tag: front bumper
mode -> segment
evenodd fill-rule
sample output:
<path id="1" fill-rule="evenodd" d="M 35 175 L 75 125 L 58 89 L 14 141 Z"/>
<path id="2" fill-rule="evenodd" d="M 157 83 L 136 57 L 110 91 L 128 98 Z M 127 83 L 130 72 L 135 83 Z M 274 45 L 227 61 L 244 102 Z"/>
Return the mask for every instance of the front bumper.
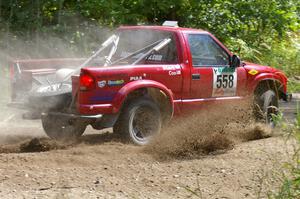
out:
<path id="1" fill-rule="evenodd" d="M 281 97 L 284 101 L 289 102 L 292 100 L 292 94 L 288 93 L 282 93 Z"/>

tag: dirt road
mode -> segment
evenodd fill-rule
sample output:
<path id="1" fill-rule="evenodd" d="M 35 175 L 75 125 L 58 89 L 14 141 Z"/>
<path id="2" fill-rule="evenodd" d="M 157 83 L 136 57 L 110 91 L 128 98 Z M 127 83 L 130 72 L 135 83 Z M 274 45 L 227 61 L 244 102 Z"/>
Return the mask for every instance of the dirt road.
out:
<path id="1" fill-rule="evenodd" d="M 144 148 L 120 143 L 111 133 L 93 134 L 97 132 L 89 129 L 88 134 L 83 137 L 79 143 L 71 144 L 65 148 L 58 144 L 54 144 L 49 140 L 43 138 L 47 152 L 41 152 L 23 153 L 30 142 L 25 140 L 30 140 L 35 137 L 45 137 L 39 121 L 31 121 L 21 122 L 19 114 L 10 109 L 3 108 L 2 119 L 0 123 L 1 148 L 0 159 L 0 198 L 185 198 L 189 197 L 194 198 L 264 198 L 267 190 L 275 190 L 280 183 L 275 173 L 280 170 L 283 163 L 290 160 L 294 144 L 292 140 L 287 141 L 283 136 L 277 136 L 236 144 L 228 149 L 187 158 L 183 157 L 167 159 L 158 159 L 150 153 L 145 151 Z M 281 104 L 290 119 L 294 116 L 295 109 L 295 101 L 289 106 Z"/>

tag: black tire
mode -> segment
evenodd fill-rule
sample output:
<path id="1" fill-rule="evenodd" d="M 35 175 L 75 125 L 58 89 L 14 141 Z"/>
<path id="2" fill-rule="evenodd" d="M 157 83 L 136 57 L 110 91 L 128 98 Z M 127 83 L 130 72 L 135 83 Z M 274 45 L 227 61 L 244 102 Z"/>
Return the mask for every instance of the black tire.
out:
<path id="1" fill-rule="evenodd" d="M 86 128 L 87 124 L 78 120 L 72 120 L 57 116 L 49 115 L 43 115 L 41 119 L 42 119 L 42 125 L 45 132 L 49 137 L 56 140 L 65 141 L 69 141 L 78 139 L 84 132 Z"/>
<path id="2" fill-rule="evenodd" d="M 155 135 L 159 133 L 161 129 L 161 117 L 160 110 L 157 104 L 150 99 L 143 97 L 144 98 L 139 98 L 131 101 L 130 103 L 126 104 L 121 113 L 116 123 L 113 128 L 114 132 L 121 136 L 125 141 L 139 145 L 145 145 L 149 143 L 153 137 Z"/>
<path id="3" fill-rule="evenodd" d="M 264 92 L 259 96 L 257 96 L 256 102 L 256 106 L 258 106 L 258 110 L 254 111 L 256 112 L 256 118 L 261 121 L 263 121 L 268 124 L 272 127 L 275 127 L 275 121 L 273 121 L 273 114 L 277 115 L 279 113 L 278 110 L 278 97 L 274 91 L 272 90 L 268 90 Z"/>

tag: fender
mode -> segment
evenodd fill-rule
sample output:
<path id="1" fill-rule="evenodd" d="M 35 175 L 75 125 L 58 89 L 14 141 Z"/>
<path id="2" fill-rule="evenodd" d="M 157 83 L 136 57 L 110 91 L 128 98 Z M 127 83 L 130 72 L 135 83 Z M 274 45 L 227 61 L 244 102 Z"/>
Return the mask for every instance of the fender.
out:
<path id="1" fill-rule="evenodd" d="M 251 82 L 249 86 L 249 91 L 252 92 L 253 92 L 261 81 L 267 80 L 271 80 L 275 82 L 278 82 L 279 84 L 284 86 L 284 91 L 286 88 L 286 84 L 282 79 L 280 75 L 272 73 L 262 73 L 258 75 L 251 81 Z"/>
<path id="2" fill-rule="evenodd" d="M 169 99 L 172 109 L 172 116 L 173 114 L 174 108 L 174 104 L 173 95 L 172 91 L 169 89 L 164 85 L 158 82 L 151 80 L 140 80 L 136 81 L 133 81 L 128 83 L 121 88 L 118 92 L 114 98 L 112 103 L 115 110 L 114 111 L 114 112 L 118 112 L 122 106 L 128 94 L 135 90 L 142 88 L 149 88 L 149 87 L 153 88 L 157 88 L 163 91 Z"/>

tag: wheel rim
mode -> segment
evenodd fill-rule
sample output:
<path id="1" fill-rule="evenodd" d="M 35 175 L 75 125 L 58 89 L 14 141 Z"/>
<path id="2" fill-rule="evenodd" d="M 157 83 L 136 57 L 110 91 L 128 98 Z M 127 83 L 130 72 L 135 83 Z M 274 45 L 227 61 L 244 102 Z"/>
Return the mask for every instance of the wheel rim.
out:
<path id="1" fill-rule="evenodd" d="M 153 136 L 158 133 L 160 124 L 160 118 L 156 116 L 154 112 L 151 108 L 142 106 L 144 107 L 137 107 L 133 109 L 133 112 L 130 118 L 129 123 L 129 129 L 132 136 L 139 144 L 144 144 L 148 143 Z"/>

